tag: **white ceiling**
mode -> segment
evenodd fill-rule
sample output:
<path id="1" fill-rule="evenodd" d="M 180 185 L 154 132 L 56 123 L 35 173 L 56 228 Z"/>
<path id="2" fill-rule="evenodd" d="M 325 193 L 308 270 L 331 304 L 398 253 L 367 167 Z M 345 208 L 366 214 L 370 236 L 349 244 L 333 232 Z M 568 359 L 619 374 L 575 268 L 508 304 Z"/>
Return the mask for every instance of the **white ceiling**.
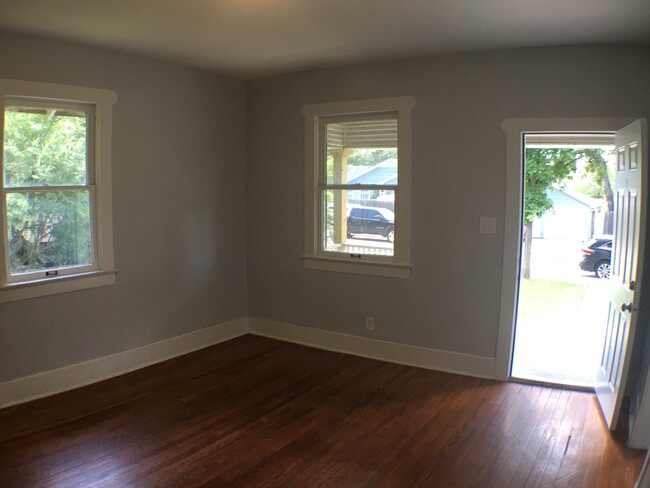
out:
<path id="1" fill-rule="evenodd" d="M 438 53 L 530 46 L 606 43 L 650 43 L 650 0 L 0 0 L 0 30 L 24 33 L 157 57 L 192 66 L 206 68 L 243 78 L 250 78 L 311 68 Z"/>

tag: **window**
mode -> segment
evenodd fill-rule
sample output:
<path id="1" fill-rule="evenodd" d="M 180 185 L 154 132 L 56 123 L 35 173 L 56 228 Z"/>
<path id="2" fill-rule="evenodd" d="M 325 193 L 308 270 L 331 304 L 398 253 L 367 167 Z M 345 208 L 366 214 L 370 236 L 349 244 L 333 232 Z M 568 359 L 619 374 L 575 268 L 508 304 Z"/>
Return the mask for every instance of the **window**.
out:
<path id="1" fill-rule="evenodd" d="M 111 111 L 117 96 L 110 91 L 0 79 L 0 94 L 3 103 L 4 115 L 0 126 L 2 135 L 0 220 L 1 230 L 0 248 L 4 264 L 0 272 L 0 302 L 70 291 L 113 283 L 115 270 L 113 260 L 110 173 Z"/>
<path id="2" fill-rule="evenodd" d="M 302 113 L 306 119 L 306 214 L 305 264 L 308 268 L 395 277 L 408 277 L 410 266 L 410 142 L 411 110 L 415 102 L 411 97 L 390 98 L 304 106 Z"/>

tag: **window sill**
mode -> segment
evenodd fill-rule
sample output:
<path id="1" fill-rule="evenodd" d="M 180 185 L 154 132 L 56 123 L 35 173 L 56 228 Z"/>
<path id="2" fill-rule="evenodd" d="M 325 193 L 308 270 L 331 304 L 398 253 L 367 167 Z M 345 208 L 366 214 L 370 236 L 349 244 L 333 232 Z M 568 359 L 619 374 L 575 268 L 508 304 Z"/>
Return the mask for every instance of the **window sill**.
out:
<path id="1" fill-rule="evenodd" d="M 321 270 L 326 271 L 368 275 L 395 278 L 409 278 L 412 265 L 388 263 L 365 262 L 341 260 L 333 258 L 318 257 L 312 256 L 303 256 L 304 264 L 307 269 Z"/>
<path id="2" fill-rule="evenodd" d="M 4 303 L 9 302 L 71 292 L 86 289 L 111 285 L 115 283 L 117 271 L 96 271 L 41 280 L 18 283 L 13 283 L 0 286 L 0 303 Z"/>

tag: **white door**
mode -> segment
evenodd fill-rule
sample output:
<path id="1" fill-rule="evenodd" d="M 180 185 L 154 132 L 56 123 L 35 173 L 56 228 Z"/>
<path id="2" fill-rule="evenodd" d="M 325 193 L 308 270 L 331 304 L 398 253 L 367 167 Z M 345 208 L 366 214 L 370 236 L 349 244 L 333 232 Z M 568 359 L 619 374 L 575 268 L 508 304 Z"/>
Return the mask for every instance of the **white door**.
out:
<path id="1" fill-rule="evenodd" d="M 645 211 L 645 168 L 643 140 L 645 133 L 645 120 L 639 120 L 616 132 L 616 143 L 617 159 L 615 183 L 614 236 L 614 243 L 612 255 L 612 272 L 610 280 L 611 288 L 607 330 L 603 353 L 597 379 L 596 393 L 608 425 L 613 430 L 617 424 L 623 397 L 635 334 L 640 294 L 640 284 L 645 236 L 645 219 L 643 215 Z"/>

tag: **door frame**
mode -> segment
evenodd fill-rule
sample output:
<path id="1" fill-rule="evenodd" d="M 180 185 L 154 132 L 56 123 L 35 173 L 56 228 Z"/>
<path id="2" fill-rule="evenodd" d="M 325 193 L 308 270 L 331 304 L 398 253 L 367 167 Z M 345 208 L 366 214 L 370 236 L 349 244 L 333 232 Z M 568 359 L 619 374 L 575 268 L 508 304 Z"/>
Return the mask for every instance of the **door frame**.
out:
<path id="1" fill-rule="evenodd" d="M 511 375 L 516 315 L 521 249 L 521 219 L 523 203 L 523 187 L 524 162 L 523 155 L 525 133 L 590 133 L 605 132 L 612 133 L 633 122 L 638 118 L 533 118 L 507 119 L 500 125 L 506 133 L 507 147 L 506 172 L 506 191 L 504 225 L 504 241 L 500 312 L 494 373 L 494 379 L 508 381 Z"/>

